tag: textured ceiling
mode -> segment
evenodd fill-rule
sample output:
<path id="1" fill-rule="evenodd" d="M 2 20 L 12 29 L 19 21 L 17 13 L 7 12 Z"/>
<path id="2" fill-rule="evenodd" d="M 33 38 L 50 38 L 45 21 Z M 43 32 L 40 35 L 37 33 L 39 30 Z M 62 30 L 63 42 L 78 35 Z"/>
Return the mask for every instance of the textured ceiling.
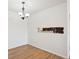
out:
<path id="1" fill-rule="evenodd" d="M 30 9 L 29 8 L 30 13 L 38 12 L 39 11 L 47 8 L 52 7 L 59 4 L 64 3 L 67 1 L 65 0 L 31 0 L 32 3 L 30 4 L 33 6 L 29 7 Z M 17 12 L 21 11 L 21 7 L 22 7 L 21 1 L 24 1 L 22 0 L 8 0 L 8 7 L 9 11 Z M 26 4 L 25 7 L 27 7 Z M 26 1 L 27 0 L 25 0 L 25 1 Z"/>

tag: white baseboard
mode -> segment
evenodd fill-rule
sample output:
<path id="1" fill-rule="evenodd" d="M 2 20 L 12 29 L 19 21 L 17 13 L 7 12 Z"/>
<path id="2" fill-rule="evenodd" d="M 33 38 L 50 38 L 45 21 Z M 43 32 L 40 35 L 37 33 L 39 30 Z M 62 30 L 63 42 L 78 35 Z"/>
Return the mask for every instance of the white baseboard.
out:
<path id="1" fill-rule="evenodd" d="M 28 43 L 25 43 L 16 45 L 13 46 L 8 48 L 8 49 L 12 49 L 18 47 L 25 45 L 29 44 Z"/>
<path id="2" fill-rule="evenodd" d="M 50 53 L 56 54 L 57 55 L 66 59 L 69 59 L 69 57 L 62 55 L 56 52 L 53 52 L 43 48 L 41 48 L 37 46 L 30 44 L 31 45 L 38 48 L 49 52 Z"/>
<path id="3" fill-rule="evenodd" d="M 28 45 L 31 45 L 37 48 L 47 51 L 50 53 L 56 54 L 57 55 L 66 59 L 69 59 L 69 57 L 62 55 L 56 52 L 53 52 L 43 48 L 41 48 L 37 46 L 30 44 Z M 25 45 L 29 44 L 28 43 L 26 44 L 22 44 L 15 47 L 12 47 L 14 48 L 19 47 Z M 12 49 L 12 48 L 8 48 L 11 49 Z"/>

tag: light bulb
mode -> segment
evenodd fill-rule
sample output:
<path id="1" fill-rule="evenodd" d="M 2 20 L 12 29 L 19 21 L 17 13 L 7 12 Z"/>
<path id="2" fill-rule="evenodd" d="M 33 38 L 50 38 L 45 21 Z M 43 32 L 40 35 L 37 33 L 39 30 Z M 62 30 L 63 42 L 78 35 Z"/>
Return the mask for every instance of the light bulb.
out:
<path id="1" fill-rule="evenodd" d="M 22 12 L 18 12 L 18 13 L 21 17 L 23 14 Z"/>
<path id="2" fill-rule="evenodd" d="M 31 15 L 28 13 L 26 13 L 25 16 L 28 17 Z"/>

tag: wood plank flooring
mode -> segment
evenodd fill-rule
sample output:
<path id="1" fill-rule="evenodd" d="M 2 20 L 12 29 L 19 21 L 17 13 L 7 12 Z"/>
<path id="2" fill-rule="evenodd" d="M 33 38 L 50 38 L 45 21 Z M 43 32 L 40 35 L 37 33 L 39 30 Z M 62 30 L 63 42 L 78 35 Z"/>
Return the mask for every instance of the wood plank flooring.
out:
<path id="1" fill-rule="evenodd" d="M 46 51 L 39 49 L 28 44 L 28 45 L 21 46 L 16 48 L 10 49 L 8 51 L 8 59 L 65 59 L 61 57 L 54 54 L 52 54 Z"/>

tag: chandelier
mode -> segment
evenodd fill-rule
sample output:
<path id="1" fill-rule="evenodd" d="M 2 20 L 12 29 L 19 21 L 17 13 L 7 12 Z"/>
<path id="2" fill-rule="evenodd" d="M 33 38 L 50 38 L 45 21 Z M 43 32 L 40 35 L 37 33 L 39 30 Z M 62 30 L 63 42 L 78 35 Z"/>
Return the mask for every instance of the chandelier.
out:
<path id="1" fill-rule="evenodd" d="M 27 12 L 25 13 L 25 4 L 26 2 L 25 1 L 20 2 L 22 3 L 22 8 L 21 9 L 22 11 L 18 13 L 21 18 L 23 20 L 26 18 L 27 19 L 29 18 L 30 15 L 30 13 L 28 12 L 28 6 L 27 6 Z M 28 4 L 27 5 L 28 5 Z"/>

